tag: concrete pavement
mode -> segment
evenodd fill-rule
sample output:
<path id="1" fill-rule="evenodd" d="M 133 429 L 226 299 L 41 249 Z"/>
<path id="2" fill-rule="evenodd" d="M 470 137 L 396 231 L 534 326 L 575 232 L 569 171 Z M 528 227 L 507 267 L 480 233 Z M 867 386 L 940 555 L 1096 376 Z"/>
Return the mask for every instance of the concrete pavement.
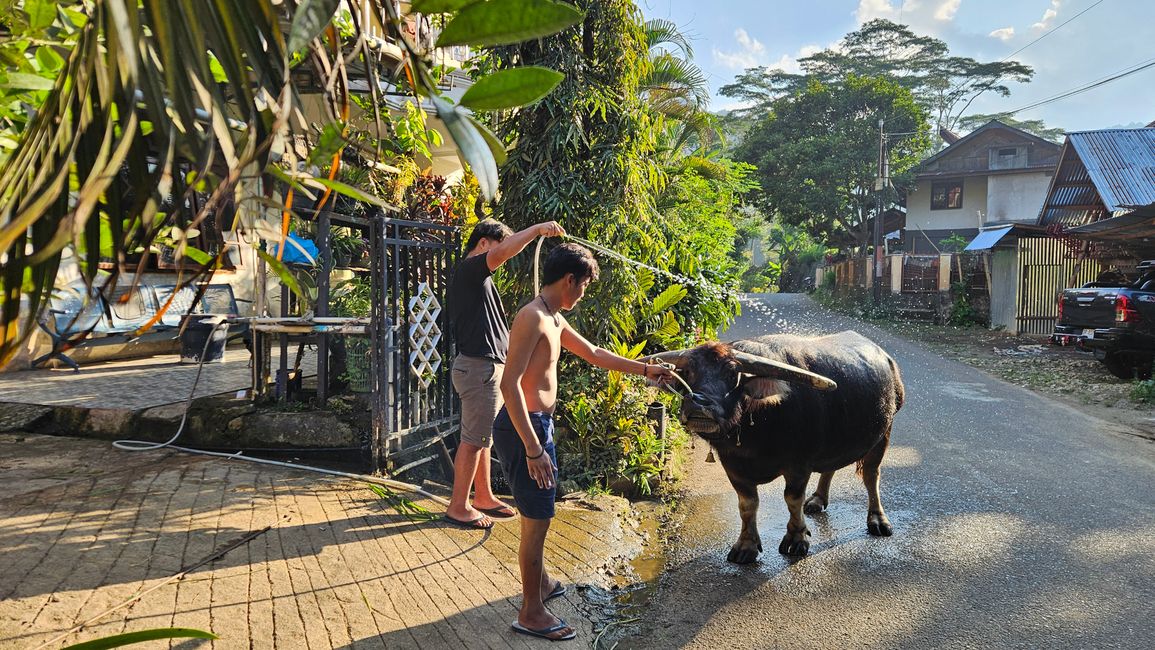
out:
<path id="1" fill-rule="evenodd" d="M 439 522 L 416 523 L 397 514 L 362 483 L 295 470 L 165 451 L 123 452 L 102 441 L 0 433 L 0 648 L 54 647 L 127 631 L 170 626 L 202 628 L 221 636 L 217 642 L 184 642 L 180 647 L 251 648 L 524 648 L 541 644 L 509 630 L 521 597 L 516 565 L 518 520 L 498 523 L 490 533 L 459 529 Z M 580 631 L 573 647 L 588 647 L 603 605 L 592 605 L 575 586 L 610 587 L 606 569 L 616 569 L 641 549 L 624 500 L 602 496 L 591 502 L 562 504 L 546 545 L 547 565 L 571 590 L 550 608 Z M 437 513 L 444 510 L 430 499 L 416 501 Z M 54 640 L 84 622 L 84 629 Z"/>

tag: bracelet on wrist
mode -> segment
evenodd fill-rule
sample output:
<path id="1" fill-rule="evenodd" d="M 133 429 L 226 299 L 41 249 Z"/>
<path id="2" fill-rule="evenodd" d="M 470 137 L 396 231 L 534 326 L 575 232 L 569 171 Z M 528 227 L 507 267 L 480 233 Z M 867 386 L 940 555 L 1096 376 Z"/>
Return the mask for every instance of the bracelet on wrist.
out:
<path id="1" fill-rule="evenodd" d="M 538 455 L 532 456 L 528 456 L 530 455 L 526 454 L 526 458 L 529 460 L 535 460 L 539 458 L 543 455 L 545 454 L 545 450 L 543 446 L 541 450 Z"/>

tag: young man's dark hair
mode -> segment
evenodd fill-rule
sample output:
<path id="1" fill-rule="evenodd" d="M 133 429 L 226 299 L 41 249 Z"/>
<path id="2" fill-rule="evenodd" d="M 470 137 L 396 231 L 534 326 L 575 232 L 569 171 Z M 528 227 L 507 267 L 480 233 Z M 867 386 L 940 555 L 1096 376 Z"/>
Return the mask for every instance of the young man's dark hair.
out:
<path id="1" fill-rule="evenodd" d="M 599 275 L 599 265 L 589 250 L 575 243 L 564 243 L 551 250 L 544 262 L 542 284 L 547 285 L 561 279 L 566 275 L 572 273 L 576 282 L 581 282 L 588 278 L 595 282 Z"/>
<path id="2" fill-rule="evenodd" d="M 513 234 L 512 230 L 504 224 L 492 219 L 485 219 L 476 224 L 467 241 L 465 248 L 467 252 L 472 250 L 482 238 L 487 238 L 499 242 L 503 241 L 505 238 Z"/>

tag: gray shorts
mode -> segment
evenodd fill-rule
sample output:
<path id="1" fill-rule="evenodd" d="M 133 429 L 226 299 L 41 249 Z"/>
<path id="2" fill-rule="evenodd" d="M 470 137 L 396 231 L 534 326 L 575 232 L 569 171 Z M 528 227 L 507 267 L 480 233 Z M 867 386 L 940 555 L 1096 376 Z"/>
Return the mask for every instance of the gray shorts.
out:
<path id="1" fill-rule="evenodd" d="M 453 385 L 461 400 L 461 441 L 483 449 L 491 447 L 492 442 L 493 422 L 503 403 L 500 386 L 504 365 L 488 358 L 470 356 L 459 354 L 454 359 L 452 370 Z"/>

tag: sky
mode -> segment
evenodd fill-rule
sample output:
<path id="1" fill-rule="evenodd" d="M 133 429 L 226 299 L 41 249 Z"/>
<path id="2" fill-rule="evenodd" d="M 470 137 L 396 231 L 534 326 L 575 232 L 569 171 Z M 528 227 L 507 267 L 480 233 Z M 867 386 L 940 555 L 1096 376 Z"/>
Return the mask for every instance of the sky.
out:
<path id="1" fill-rule="evenodd" d="M 876 17 L 909 25 L 915 33 L 933 36 L 947 43 L 951 53 L 989 62 L 1012 58 L 1033 67 L 1036 73 L 1029 84 L 1009 83 L 1010 97 L 985 96 L 973 103 L 968 113 L 992 113 L 1015 110 L 1145 63 L 1155 63 L 1155 0 L 635 0 L 645 18 L 669 18 L 691 39 L 695 63 L 706 72 L 712 91 L 711 111 L 737 107 L 735 101 L 716 92 L 748 67 L 774 67 L 799 72 L 797 59 L 837 44 L 844 35 Z M 1155 70 L 1153 66 L 1083 93 L 1015 114 L 1018 119 L 1042 119 L 1049 126 L 1071 131 L 1142 126 L 1155 120 Z M 1047 34 L 1067 20 L 1072 21 Z"/>

